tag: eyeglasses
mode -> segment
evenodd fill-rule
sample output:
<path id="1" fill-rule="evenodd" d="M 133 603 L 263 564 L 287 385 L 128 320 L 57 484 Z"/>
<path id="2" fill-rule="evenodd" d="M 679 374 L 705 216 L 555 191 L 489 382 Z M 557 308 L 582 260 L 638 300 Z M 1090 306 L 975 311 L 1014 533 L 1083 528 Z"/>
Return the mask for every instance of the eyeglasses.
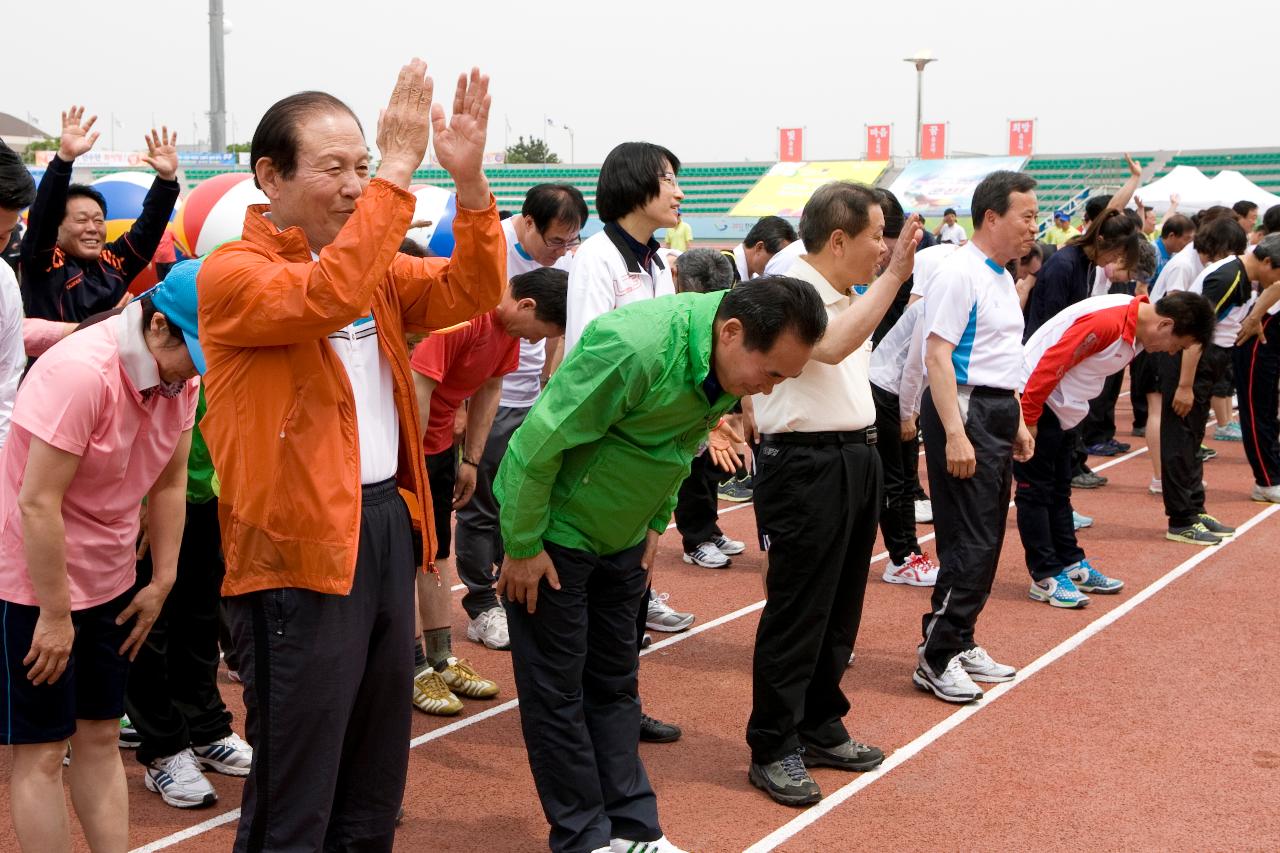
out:
<path id="1" fill-rule="evenodd" d="M 660 181 L 676 188 L 678 184 L 675 173 L 669 171 L 661 173 L 658 177 Z"/>
<path id="2" fill-rule="evenodd" d="M 580 235 L 568 240 L 564 240 L 557 238 L 549 240 L 539 231 L 539 237 L 547 248 L 553 250 L 557 251 L 574 249 L 581 245 L 582 241 Z"/>

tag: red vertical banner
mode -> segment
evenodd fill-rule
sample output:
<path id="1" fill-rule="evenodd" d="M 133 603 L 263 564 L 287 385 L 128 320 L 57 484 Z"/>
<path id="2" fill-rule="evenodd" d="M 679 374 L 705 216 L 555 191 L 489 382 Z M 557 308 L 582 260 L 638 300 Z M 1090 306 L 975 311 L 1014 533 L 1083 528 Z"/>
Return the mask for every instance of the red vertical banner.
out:
<path id="1" fill-rule="evenodd" d="M 1030 156 L 1033 150 L 1034 132 L 1034 120 L 1012 120 L 1009 124 L 1009 156 Z"/>
<path id="2" fill-rule="evenodd" d="M 891 159 L 890 134 L 890 125 L 868 125 L 866 141 L 866 159 L 870 161 L 883 161 Z"/>
<path id="3" fill-rule="evenodd" d="M 946 155 L 946 124 L 942 123 L 922 124 L 921 134 L 920 155 L 921 159 L 943 159 Z"/>
<path id="4" fill-rule="evenodd" d="M 779 128 L 779 160 L 783 162 L 803 162 L 803 128 Z"/>

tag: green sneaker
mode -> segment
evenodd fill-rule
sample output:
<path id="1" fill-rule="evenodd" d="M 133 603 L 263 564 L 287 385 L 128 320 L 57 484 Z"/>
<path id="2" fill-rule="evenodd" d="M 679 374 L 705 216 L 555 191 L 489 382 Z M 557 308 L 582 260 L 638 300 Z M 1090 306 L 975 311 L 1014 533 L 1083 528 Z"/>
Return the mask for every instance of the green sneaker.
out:
<path id="1" fill-rule="evenodd" d="M 137 731 L 133 726 L 130 719 L 127 714 L 120 719 L 120 725 L 118 739 L 118 743 L 119 747 L 129 749 L 135 749 L 139 747 L 141 742 L 141 737 Z"/>

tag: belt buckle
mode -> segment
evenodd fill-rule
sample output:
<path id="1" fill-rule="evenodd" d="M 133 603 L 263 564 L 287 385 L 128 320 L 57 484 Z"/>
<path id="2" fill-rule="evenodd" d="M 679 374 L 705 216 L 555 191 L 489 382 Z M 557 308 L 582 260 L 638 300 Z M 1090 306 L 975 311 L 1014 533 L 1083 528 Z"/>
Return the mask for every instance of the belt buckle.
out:
<path id="1" fill-rule="evenodd" d="M 874 424 L 866 428 L 866 445 L 873 446 L 878 443 L 878 429 Z"/>

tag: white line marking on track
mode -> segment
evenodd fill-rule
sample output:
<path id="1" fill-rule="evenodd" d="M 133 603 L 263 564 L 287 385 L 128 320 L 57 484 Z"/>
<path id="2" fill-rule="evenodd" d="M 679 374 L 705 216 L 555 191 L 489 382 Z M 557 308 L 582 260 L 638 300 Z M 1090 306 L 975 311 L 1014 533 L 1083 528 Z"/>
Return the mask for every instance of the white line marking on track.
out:
<path id="1" fill-rule="evenodd" d="M 134 849 L 129 853 L 153 853 L 190 839 L 225 824 L 238 819 L 241 811 L 237 808 Z M 762 609 L 765 603 L 761 600 L 659 642 L 640 652 L 642 656 L 663 649 Z M 518 699 L 514 699 L 419 736 L 409 741 L 412 748 L 453 733 L 518 707 Z M 1095 471 L 1112 467 L 1146 452 L 1146 446 L 1093 467 Z M 752 507 L 752 502 L 745 502 L 719 510 L 723 514 Z M 888 551 L 882 551 L 871 558 L 872 565 L 888 558 Z M 922 544 L 934 539 L 936 534 L 932 532 L 917 539 Z M 881 772 L 908 745 L 889 758 L 877 773 Z M 456 591 L 466 588 L 460 584 L 450 589 Z M 993 690 L 986 695 L 999 695 Z"/>
<path id="2" fill-rule="evenodd" d="M 1242 535 L 1280 510 L 1280 505 L 1272 505 L 1256 514 L 1238 528 L 1235 537 L 1217 546 L 1206 548 L 1172 569 L 1124 603 L 1095 620 L 1021 669 L 1014 681 L 1002 683 L 986 691 L 985 698 L 974 704 L 964 706 L 890 755 L 878 769 L 860 776 L 746 849 L 745 853 L 765 853 L 773 850 L 825 816 L 859 792 L 902 765 L 970 718 L 1028 679 L 1075 649 L 1148 600 L 1161 590 L 1193 569 L 1197 565 L 1238 541 Z"/>

